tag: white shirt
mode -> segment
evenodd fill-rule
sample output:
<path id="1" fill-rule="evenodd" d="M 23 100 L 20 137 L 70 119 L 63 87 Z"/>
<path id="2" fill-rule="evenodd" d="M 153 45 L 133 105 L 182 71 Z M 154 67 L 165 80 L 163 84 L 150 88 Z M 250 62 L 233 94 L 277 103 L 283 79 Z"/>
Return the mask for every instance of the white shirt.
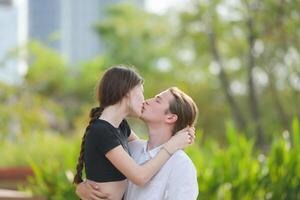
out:
<path id="1" fill-rule="evenodd" d="M 125 200 L 192 200 L 196 200 L 198 195 L 198 190 L 197 175 L 196 170 L 193 163 L 190 158 L 186 155 L 184 151 L 180 150 L 175 153 L 172 156 L 164 165 L 159 171 L 147 184 L 142 187 L 136 185 L 129 181 L 129 182 L 125 196 Z M 160 150 L 161 150 L 162 146 L 157 147 L 147 152 L 147 142 L 140 140 L 136 140 L 129 143 L 129 148 L 131 155 L 136 162 L 141 165 L 157 155 Z"/>

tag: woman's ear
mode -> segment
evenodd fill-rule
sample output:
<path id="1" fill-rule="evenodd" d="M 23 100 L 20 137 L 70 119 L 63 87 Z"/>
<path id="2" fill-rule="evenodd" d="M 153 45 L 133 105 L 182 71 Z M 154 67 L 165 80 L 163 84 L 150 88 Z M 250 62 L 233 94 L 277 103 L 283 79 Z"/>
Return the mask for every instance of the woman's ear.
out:
<path id="1" fill-rule="evenodd" d="M 122 104 L 127 105 L 125 106 L 129 106 L 130 102 L 130 94 L 128 93 L 126 93 L 119 103 Z"/>
<path id="2" fill-rule="evenodd" d="M 129 98 L 130 96 L 130 92 L 127 92 L 124 97 Z"/>
<path id="3" fill-rule="evenodd" d="M 167 115 L 167 117 L 166 122 L 169 123 L 175 123 L 177 121 L 178 117 L 176 114 L 173 114 L 171 113 Z"/>
<path id="4" fill-rule="evenodd" d="M 123 98 L 125 100 L 129 102 L 131 97 L 130 92 L 127 92 Z"/>

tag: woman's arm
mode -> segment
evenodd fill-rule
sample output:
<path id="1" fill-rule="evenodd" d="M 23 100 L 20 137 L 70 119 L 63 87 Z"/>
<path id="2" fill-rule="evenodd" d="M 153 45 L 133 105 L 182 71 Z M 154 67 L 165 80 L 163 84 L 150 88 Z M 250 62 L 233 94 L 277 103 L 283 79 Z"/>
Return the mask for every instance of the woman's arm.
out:
<path id="1" fill-rule="evenodd" d="M 132 129 L 131 132 L 127 140 L 129 142 L 140 139 L 135 133 Z"/>
<path id="2" fill-rule="evenodd" d="M 194 137 L 188 134 L 194 134 L 193 130 L 189 129 L 185 129 L 181 131 L 170 139 L 164 146 L 162 150 L 152 159 L 148 161 L 148 162 L 141 166 L 136 163 L 120 145 L 109 151 L 105 155 L 116 168 L 121 172 L 131 181 L 138 186 L 142 186 L 146 184 L 159 170 L 166 162 L 170 157 L 169 153 L 173 154 L 176 150 L 184 148 L 190 144 Z"/>

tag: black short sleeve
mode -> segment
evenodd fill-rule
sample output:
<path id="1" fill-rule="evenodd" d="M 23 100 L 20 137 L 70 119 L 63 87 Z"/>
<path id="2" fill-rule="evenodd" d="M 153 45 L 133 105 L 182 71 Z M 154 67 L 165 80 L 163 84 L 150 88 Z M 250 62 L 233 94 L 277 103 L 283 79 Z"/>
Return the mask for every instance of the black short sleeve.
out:
<path id="1" fill-rule="evenodd" d="M 92 127 L 89 134 L 91 134 L 91 140 L 92 138 L 93 142 L 96 142 L 96 150 L 100 153 L 104 155 L 109 151 L 118 146 L 121 145 L 120 141 L 116 135 L 110 127 L 106 126 L 105 126 L 102 124 L 97 124 L 96 126 Z"/>
<path id="2" fill-rule="evenodd" d="M 127 119 L 126 121 L 125 119 L 121 122 L 120 127 L 122 131 L 126 136 L 128 138 L 129 137 L 131 133 L 131 129 L 127 121 Z"/>

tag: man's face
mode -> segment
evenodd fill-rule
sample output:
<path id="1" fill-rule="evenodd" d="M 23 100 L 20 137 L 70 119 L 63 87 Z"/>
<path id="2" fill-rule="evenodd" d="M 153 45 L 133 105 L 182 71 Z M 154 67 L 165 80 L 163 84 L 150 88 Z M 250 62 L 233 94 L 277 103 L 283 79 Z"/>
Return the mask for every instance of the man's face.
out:
<path id="1" fill-rule="evenodd" d="M 157 95 L 153 98 L 147 99 L 144 103 L 141 118 L 144 122 L 157 122 L 159 123 L 166 122 L 168 114 L 168 110 L 170 105 L 170 103 L 173 99 L 174 98 L 172 94 L 169 90 L 166 90 Z"/>

